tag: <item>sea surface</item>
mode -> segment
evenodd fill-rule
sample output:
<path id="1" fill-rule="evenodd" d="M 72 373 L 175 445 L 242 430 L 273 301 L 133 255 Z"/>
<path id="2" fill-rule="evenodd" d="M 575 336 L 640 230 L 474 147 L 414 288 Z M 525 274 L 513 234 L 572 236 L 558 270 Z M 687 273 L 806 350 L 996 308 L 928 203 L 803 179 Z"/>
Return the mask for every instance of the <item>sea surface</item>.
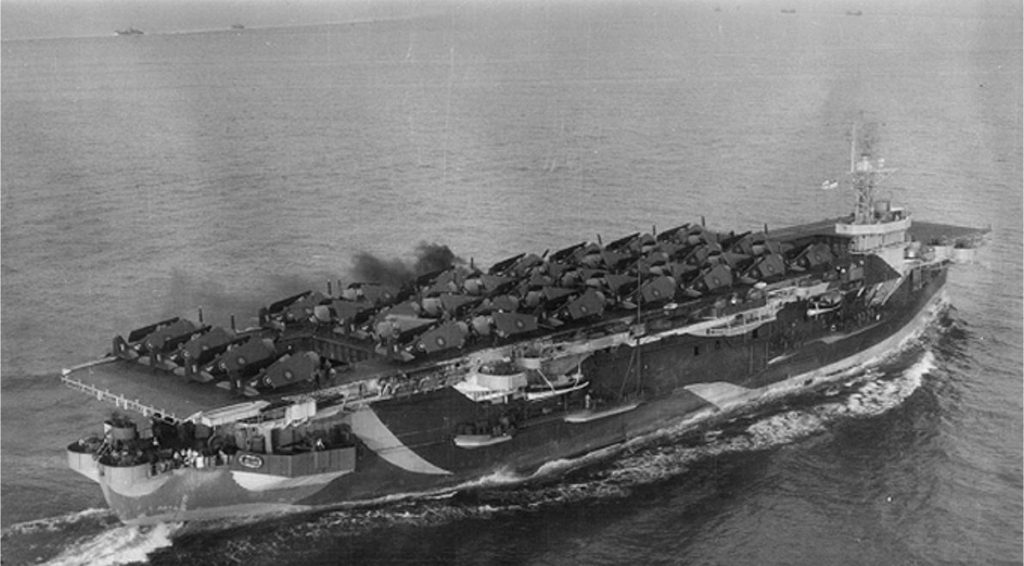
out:
<path id="1" fill-rule="evenodd" d="M 782 3 L 590 3 L 565 1 L 440 4 L 434 15 L 316 26 L 155 35 L 3 41 L 2 46 L 2 335 L 0 496 L 3 564 L 365 564 L 1019 564 L 1022 560 L 1022 256 L 1022 16 L 1015 2 L 867 4 L 861 17 L 834 3 L 794 3 L 796 14 L 781 13 Z M 59 369 L 105 355 L 112 337 L 169 315 L 190 316 L 201 306 L 208 322 L 248 324 L 258 307 L 290 294 L 351 278 L 357 255 L 411 262 L 420 243 L 440 243 L 483 266 L 512 255 L 705 219 L 709 227 L 741 231 L 784 226 L 847 213 L 852 193 L 818 188 L 847 170 L 852 124 L 894 171 L 883 194 L 910 208 L 916 218 L 992 229 L 976 264 L 952 269 L 945 306 L 910 345 L 860 369 L 847 383 L 825 393 L 795 399 L 696 436 L 669 432 L 569 465 L 565 475 L 511 488 L 495 477 L 470 493 L 254 521 L 125 528 L 107 511 L 99 487 L 65 468 L 64 446 L 98 427 L 111 408 L 60 385 Z"/>

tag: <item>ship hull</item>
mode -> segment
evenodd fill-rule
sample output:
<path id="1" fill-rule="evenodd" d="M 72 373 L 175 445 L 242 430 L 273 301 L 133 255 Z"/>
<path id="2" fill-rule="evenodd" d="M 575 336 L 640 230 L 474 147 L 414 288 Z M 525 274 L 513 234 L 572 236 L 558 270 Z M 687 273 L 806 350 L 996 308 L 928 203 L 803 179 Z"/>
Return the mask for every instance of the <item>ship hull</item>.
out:
<path id="1" fill-rule="evenodd" d="M 678 335 L 635 348 L 624 347 L 598 352 L 583 362 L 582 369 L 591 381 L 594 394 L 636 391 L 630 402 L 598 408 L 572 418 L 565 412 L 531 420 L 506 441 L 467 447 L 453 441 L 452 425 L 472 419 L 481 409 L 451 387 L 417 395 L 369 404 L 352 414 L 352 428 L 358 438 L 353 471 L 275 487 L 270 482 L 256 490 L 236 469 L 187 467 L 164 474 L 160 481 L 120 490 L 101 466 L 97 477 L 109 505 L 126 524 L 144 524 L 309 510 L 470 488 L 492 479 L 515 482 L 528 478 L 552 461 L 567 460 L 670 429 L 700 428 L 786 397 L 848 379 L 861 366 L 884 357 L 921 332 L 941 304 L 946 271 L 941 268 L 922 281 L 903 280 L 885 306 L 885 316 L 846 330 L 823 328 L 794 347 L 787 332 L 803 320 L 799 304 L 780 312 L 777 319 L 741 336 L 721 337 Z"/>

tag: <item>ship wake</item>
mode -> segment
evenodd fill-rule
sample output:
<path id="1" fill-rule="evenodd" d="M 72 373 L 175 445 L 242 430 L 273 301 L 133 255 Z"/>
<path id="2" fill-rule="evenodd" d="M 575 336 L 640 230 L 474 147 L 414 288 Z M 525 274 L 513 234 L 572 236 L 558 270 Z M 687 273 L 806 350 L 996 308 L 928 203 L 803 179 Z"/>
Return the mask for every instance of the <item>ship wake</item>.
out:
<path id="1" fill-rule="evenodd" d="M 108 566 L 139 563 L 148 561 L 148 556 L 158 549 L 172 546 L 172 535 L 182 524 L 164 523 L 147 527 L 137 527 L 121 526 L 103 532 L 95 536 L 77 541 L 48 563 L 54 566 Z"/>
<path id="2" fill-rule="evenodd" d="M 32 563 L 43 563 L 54 566 L 99 565 L 133 564 L 147 561 L 147 556 L 158 548 L 169 547 L 172 543 L 172 536 L 181 524 L 163 524 L 150 527 L 125 527 L 109 509 L 87 509 L 78 512 L 16 524 L 5 529 L 2 535 L 5 559 L 15 556 L 19 562 Z"/>
<path id="3" fill-rule="evenodd" d="M 496 491 L 479 493 L 477 500 L 483 503 L 503 502 L 509 505 L 530 508 L 549 502 L 568 502 L 629 496 L 638 488 L 681 476 L 695 466 L 719 457 L 770 450 L 797 443 L 829 431 L 831 427 L 851 419 L 864 419 L 876 417 L 902 405 L 923 384 L 924 376 L 936 368 L 934 353 L 924 350 L 909 367 L 893 374 L 874 368 L 867 369 L 837 388 L 796 399 L 784 405 L 764 409 L 759 413 L 737 418 L 701 432 L 675 427 L 622 447 L 619 454 L 602 465 L 603 454 L 590 454 L 580 459 L 553 464 L 543 471 L 553 475 L 558 471 L 566 475 L 559 481 L 539 482 L 536 486 L 507 493 Z"/>

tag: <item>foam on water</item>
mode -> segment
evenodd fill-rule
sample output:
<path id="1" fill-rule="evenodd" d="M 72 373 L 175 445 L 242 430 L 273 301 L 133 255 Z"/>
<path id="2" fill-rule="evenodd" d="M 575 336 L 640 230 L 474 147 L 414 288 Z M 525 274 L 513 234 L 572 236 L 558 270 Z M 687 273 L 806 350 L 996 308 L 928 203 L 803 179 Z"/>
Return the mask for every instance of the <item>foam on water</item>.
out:
<path id="1" fill-rule="evenodd" d="M 859 380 L 849 393 L 838 395 L 839 399 L 802 408 L 783 408 L 778 412 L 762 416 L 737 431 L 714 430 L 703 436 L 711 442 L 690 446 L 683 444 L 668 444 L 639 449 L 635 453 L 616 460 L 608 469 L 596 474 L 596 483 L 612 482 L 616 485 L 638 486 L 651 483 L 684 473 L 693 464 L 705 459 L 724 455 L 767 450 L 794 443 L 826 431 L 839 420 L 851 418 L 869 418 L 877 416 L 899 406 L 922 385 L 924 375 L 935 368 L 933 353 L 926 350 L 920 359 L 893 379 L 874 372 L 864 372 L 867 379 Z M 594 491 L 600 493 L 610 493 L 606 486 L 594 485 Z"/>
<path id="2" fill-rule="evenodd" d="M 62 551 L 70 547 L 77 546 L 77 542 L 99 536 L 122 525 L 112 510 L 101 508 L 90 508 L 85 510 L 13 524 L 3 529 L 2 536 L 3 562 L 12 561 L 13 563 L 40 562 L 52 558 Z"/>
<path id="3" fill-rule="evenodd" d="M 3 530 L 2 537 L 6 538 L 13 535 L 29 535 L 44 532 L 54 532 L 67 529 L 72 526 L 85 522 L 94 521 L 100 524 L 108 522 L 117 522 L 115 515 L 110 509 L 100 508 L 92 508 L 59 516 L 44 518 L 15 524 Z"/>
<path id="4" fill-rule="evenodd" d="M 172 545 L 172 535 L 181 528 L 181 524 L 164 523 L 149 527 L 136 527 L 122 526 L 105 531 L 93 537 L 77 541 L 68 547 L 59 556 L 46 563 L 53 566 L 109 566 L 136 563 L 148 561 L 148 555 L 155 550 Z"/>

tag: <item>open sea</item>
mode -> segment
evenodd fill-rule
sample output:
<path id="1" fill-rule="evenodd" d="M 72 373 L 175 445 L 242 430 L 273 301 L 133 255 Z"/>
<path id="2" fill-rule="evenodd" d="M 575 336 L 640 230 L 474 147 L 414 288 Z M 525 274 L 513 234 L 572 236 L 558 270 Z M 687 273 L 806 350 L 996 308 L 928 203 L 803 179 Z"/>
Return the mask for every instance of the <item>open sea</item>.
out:
<path id="1" fill-rule="evenodd" d="M 438 4 L 429 15 L 313 26 L 2 42 L 2 340 L 0 484 L 3 564 L 809 564 L 1020 564 L 1022 560 L 1022 295 L 1022 162 L 1022 18 L 1020 2 L 865 4 L 861 16 L 846 15 L 843 3 L 781 2 L 512 2 Z M 776 406 L 697 436 L 666 433 L 595 456 L 555 479 L 509 487 L 496 480 L 471 493 L 252 521 L 125 528 L 106 508 L 99 487 L 65 468 L 64 446 L 98 427 L 111 409 L 59 384 L 59 369 L 105 355 L 113 336 L 173 314 L 194 317 L 198 306 L 215 325 L 235 314 L 243 327 L 262 304 L 340 279 L 349 281 L 357 253 L 410 262 L 420 242 L 442 244 L 483 266 L 511 255 L 700 220 L 718 229 L 761 230 L 846 214 L 854 195 L 818 187 L 848 169 L 850 126 L 868 124 L 873 151 L 897 169 L 885 191 L 921 219 L 992 229 L 976 264 L 952 269 L 945 307 L 910 346 L 865 367 L 844 387 Z"/>

